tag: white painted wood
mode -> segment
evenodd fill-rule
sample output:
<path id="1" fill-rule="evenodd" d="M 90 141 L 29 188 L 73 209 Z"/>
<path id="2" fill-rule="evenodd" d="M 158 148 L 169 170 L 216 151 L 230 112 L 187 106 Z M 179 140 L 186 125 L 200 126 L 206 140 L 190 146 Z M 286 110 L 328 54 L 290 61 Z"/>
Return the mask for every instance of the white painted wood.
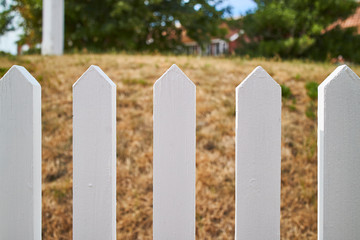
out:
<path id="1" fill-rule="evenodd" d="M 23 240 L 23 239 L 36 240 L 41 240 L 41 88 L 39 84 L 30 74 L 25 68 L 18 66 L 13 66 L 0 81 L 0 239 Z"/>
<path id="2" fill-rule="evenodd" d="M 42 44 L 42 55 L 62 55 L 64 47 L 64 0 L 43 0 L 43 7 Z"/>
<path id="3" fill-rule="evenodd" d="M 90 240 L 116 240 L 116 86 L 105 74 L 98 66 L 91 66 L 80 78 L 73 86 L 73 240 L 80 240 L 85 239 Z"/>
<path id="4" fill-rule="evenodd" d="M 154 84 L 154 107 L 153 111 L 154 125 L 153 132 L 154 136 L 153 157 L 153 240 L 166 240 L 170 239 L 175 240 L 188 240 L 195 239 L 195 151 L 196 111 L 196 87 L 175 64 Z"/>
<path id="5" fill-rule="evenodd" d="M 359 239 L 360 233 L 360 146 L 360 79 L 351 69 L 344 65 L 339 67 L 319 86 L 318 117 L 318 181 L 319 185 L 318 198 L 318 240 L 336 240 L 338 239 L 347 240 Z"/>
<path id="6" fill-rule="evenodd" d="M 235 199 L 236 204 L 235 227 L 235 240 L 273 239 L 280 239 L 280 207 L 281 161 L 281 88 L 261 67 L 257 67 L 236 89 L 236 190 Z"/>

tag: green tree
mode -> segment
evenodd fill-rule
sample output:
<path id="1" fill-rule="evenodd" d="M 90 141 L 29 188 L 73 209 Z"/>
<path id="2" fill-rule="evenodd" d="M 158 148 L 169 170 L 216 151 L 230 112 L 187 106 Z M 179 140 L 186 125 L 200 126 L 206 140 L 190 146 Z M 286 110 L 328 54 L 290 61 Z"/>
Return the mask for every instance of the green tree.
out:
<path id="1" fill-rule="evenodd" d="M 68 49 L 81 49 L 85 48 L 91 51 L 122 50 L 140 50 L 151 49 L 166 50 L 173 49 L 181 45 L 181 39 L 182 31 L 186 30 L 187 34 L 193 39 L 201 43 L 209 41 L 211 36 L 218 35 L 224 33 L 218 27 L 225 10 L 218 10 L 218 6 L 223 0 L 102 0 L 65 0 L 65 47 Z M 41 39 L 41 0 L 14 0 L 16 7 L 24 19 L 24 25 L 25 33 L 22 39 L 23 42 L 32 43 L 39 43 Z"/>
<path id="2" fill-rule="evenodd" d="M 6 0 L 0 0 L 0 36 L 4 34 L 9 31 L 10 31 L 14 29 L 12 23 L 12 21 L 14 17 L 13 10 L 13 6 L 9 4 Z"/>
<path id="3" fill-rule="evenodd" d="M 14 3 L 13 8 L 20 14 L 24 21 L 21 21 L 19 26 L 24 30 L 23 34 L 20 37 L 19 44 L 27 44 L 31 47 L 35 46 L 37 43 L 41 43 L 42 16 L 42 0 L 13 0 Z"/>
<path id="4" fill-rule="evenodd" d="M 279 55 L 282 57 L 299 57 L 304 55 L 316 42 L 328 25 L 340 18 L 345 18 L 354 12 L 357 6 L 356 0 L 254 0 L 257 5 L 256 10 L 248 13 L 243 20 L 244 28 L 246 34 L 251 40 L 249 44 L 244 43 L 244 47 L 248 49 L 248 53 L 255 55 L 260 55 L 268 57 Z"/>

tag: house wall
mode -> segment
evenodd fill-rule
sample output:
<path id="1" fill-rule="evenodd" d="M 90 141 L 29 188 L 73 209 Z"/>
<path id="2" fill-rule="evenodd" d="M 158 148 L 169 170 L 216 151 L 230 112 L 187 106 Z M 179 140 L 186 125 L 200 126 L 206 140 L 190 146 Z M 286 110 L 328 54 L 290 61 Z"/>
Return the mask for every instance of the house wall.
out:
<path id="1" fill-rule="evenodd" d="M 214 56 L 218 56 L 226 54 L 230 53 L 229 52 L 229 44 L 227 41 L 220 39 L 213 39 L 210 44 L 205 45 L 204 50 L 203 52 L 201 48 L 196 42 L 193 42 L 185 44 L 186 48 L 186 53 L 190 55 L 197 55 Z"/>

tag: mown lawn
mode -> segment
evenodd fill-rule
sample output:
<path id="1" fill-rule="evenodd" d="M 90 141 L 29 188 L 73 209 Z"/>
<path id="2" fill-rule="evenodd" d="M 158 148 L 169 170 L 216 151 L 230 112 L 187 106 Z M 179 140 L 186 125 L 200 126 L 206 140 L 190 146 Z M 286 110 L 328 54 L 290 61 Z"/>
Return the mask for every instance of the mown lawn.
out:
<path id="1" fill-rule="evenodd" d="M 0 57 L 0 77 L 14 64 L 25 66 L 42 85 L 43 163 L 42 167 L 43 195 L 43 239 L 72 239 L 72 85 L 91 64 L 98 65 L 117 84 L 117 239 L 152 239 L 152 85 L 173 63 L 177 64 L 197 86 L 197 128 L 196 231 L 197 239 L 234 239 L 235 182 L 235 153 L 234 149 L 235 111 L 235 88 L 256 66 L 261 65 L 283 88 L 282 122 L 281 239 L 317 239 L 317 143 L 316 134 L 317 84 L 321 83 L 337 66 L 331 64 L 294 61 L 288 62 L 259 59 L 219 58 L 148 55 L 68 55 L 60 57 L 26 56 L 18 58 Z M 351 66 L 356 73 L 360 74 L 360 66 Z"/>

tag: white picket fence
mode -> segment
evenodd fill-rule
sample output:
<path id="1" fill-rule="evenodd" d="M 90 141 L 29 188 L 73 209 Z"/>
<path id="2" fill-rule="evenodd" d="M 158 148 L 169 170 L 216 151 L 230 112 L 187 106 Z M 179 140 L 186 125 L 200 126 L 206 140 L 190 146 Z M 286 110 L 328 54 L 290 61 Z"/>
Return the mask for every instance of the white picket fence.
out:
<path id="1" fill-rule="evenodd" d="M 236 195 L 235 240 L 280 239 L 281 139 L 281 87 L 259 66 L 236 88 Z M 116 240 L 116 86 L 97 66 L 91 66 L 73 86 L 73 239 Z M 318 116 L 318 240 L 358 239 L 360 233 L 360 79 L 350 68 L 341 65 L 319 87 Z M 168 239 L 195 240 L 195 156 L 196 146 L 196 87 L 177 66 L 173 65 L 154 85 L 153 204 L 153 238 L 157 240 Z M 23 67 L 13 66 L 0 81 L 0 239 L 41 240 L 41 86 Z"/>

